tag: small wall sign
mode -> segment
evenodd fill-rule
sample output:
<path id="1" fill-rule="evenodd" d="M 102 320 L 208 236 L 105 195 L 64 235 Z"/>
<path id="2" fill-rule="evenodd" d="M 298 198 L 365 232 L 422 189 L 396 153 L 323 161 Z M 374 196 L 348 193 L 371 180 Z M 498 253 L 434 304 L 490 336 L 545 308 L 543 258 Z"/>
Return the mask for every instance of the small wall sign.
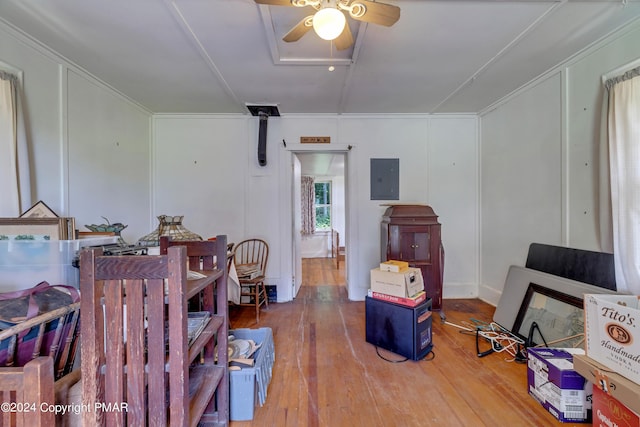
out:
<path id="1" fill-rule="evenodd" d="M 331 137 L 327 136 L 301 136 L 300 139 L 300 143 L 304 144 L 305 143 L 330 143 L 331 139 Z"/>

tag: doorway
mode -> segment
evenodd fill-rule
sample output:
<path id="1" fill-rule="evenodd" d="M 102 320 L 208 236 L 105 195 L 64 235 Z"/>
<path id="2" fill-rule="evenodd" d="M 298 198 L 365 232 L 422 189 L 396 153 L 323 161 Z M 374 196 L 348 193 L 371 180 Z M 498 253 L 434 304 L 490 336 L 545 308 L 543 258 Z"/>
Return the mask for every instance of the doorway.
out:
<path id="1" fill-rule="evenodd" d="M 341 286 L 346 293 L 346 260 L 339 262 L 333 257 L 332 245 L 337 234 L 343 247 L 346 240 L 346 152 L 307 151 L 294 153 L 294 163 L 298 165 L 299 172 L 294 173 L 294 186 L 300 186 L 303 177 L 312 177 L 313 209 L 316 214 L 313 232 L 294 232 L 300 240 L 298 250 L 294 251 L 294 265 L 299 266 L 300 283 L 294 290 L 294 299 L 300 287 L 309 286 Z M 294 193 L 294 217 L 302 216 L 301 207 L 296 205 L 300 204 L 301 192 L 296 189 Z M 294 225 L 301 222 L 295 218 Z"/>

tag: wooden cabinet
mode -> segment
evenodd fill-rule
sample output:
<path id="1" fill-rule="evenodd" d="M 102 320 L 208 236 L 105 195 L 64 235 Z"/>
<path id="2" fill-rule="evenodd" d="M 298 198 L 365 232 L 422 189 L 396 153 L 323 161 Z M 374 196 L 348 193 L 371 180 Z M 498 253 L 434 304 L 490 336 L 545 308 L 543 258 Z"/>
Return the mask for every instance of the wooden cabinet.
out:
<path id="1" fill-rule="evenodd" d="M 166 255 L 116 256 L 103 256 L 100 249 L 82 251 L 80 258 L 81 318 L 81 357 L 83 389 L 83 404 L 91 409 L 83 412 L 83 425 L 163 425 L 186 426 L 207 425 L 228 426 L 229 404 L 227 292 L 227 259 L 226 236 L 217 236 L 216 241 L 189 242 L 166 249 Z M 200 313 L 207 312 L 210 319 L 199 335 L 190 335 L 188 305 L 195 302 Z M 198 270 L 195 275 L 187 270 Z"/>
<path id="2" fill-rule="evenodd" d="M 396 205 L 388 207 L 383 216 L 381 224 L 381 260 L 398 260 L 407 261 L 411 267 L 420 268 L 422 272 L 427 297 L 432 298 L 433 310 L 441 310 L 442 302 L 443 271 L 444 253 L 441 241 L 441 226 L 432 208 L 425 205 Z"/>

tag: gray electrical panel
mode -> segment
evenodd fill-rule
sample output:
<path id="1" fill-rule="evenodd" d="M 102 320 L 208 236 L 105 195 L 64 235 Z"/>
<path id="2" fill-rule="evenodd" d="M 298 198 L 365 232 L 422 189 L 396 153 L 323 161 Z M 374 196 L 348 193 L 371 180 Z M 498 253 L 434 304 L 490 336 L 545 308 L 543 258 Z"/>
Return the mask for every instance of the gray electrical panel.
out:
<path id="1" fill-rule="evenodd" d="M 370 200 L 399 200 L 399 159 L 372 159 L 370 161 L 370 171 L 371 175 L 370 180 Z"/>

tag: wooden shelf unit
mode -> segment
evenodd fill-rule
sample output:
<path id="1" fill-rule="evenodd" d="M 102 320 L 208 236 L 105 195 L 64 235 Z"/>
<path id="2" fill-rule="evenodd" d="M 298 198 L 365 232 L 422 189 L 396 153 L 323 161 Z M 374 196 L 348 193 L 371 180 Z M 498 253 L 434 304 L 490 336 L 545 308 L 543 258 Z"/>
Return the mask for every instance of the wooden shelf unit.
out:
<path id="1" fill-rule="evenodd" d="M 164 425 L 195 426 L 199 424 L 227 426 L 229 421 L 229 384 L 227 342 L 228 338 L 227 269 L 226 236 L 221 235 L 214 241 L 189 242 L 164 249 L 167 254 L 131 256 L 104 256 L 101 249 L 84 250 L 80 255 L 81 321 L 83 400 L 92 410 L 83 412 L 83 425 Z M 209 311 L 211 318 L 199 336 L 188 345 L 188 305 L 198 305 L 198 311 Z M 119 405 L 127 403 L 127 411 L 93 410 L 95 404 Z M 187 280 L 187 269 L 195 270 L 196 265 L 206 277 L 193 280 Z M 200 251 L 189 252 L 193 242 L 199 244 Z M 213 256 L 224 269 L 217 269 L 212 261 Z"/>

